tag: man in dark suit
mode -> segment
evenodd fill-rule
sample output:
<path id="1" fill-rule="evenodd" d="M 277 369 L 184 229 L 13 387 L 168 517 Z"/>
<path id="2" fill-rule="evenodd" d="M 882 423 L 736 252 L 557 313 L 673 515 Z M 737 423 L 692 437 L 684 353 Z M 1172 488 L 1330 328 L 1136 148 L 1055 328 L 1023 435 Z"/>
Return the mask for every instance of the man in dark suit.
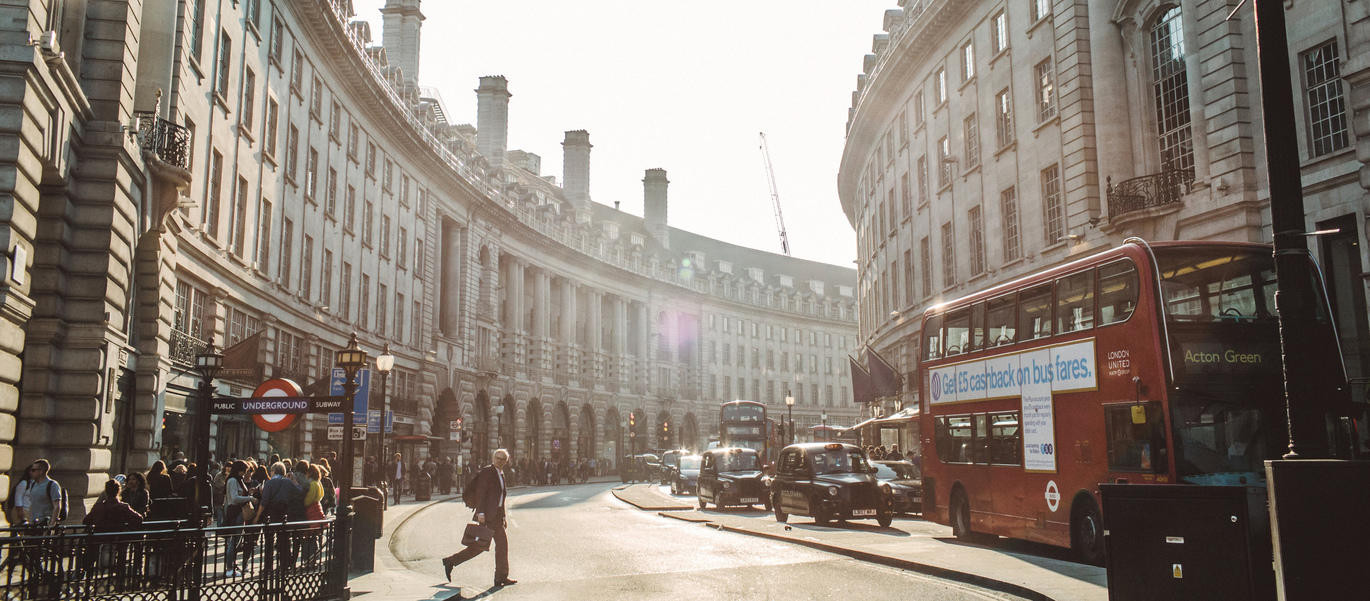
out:
<path id="1" fill-rule="evenodd" d="M 504 468 L 509 461 L 509 452 L 503 448 L 494 453 L 493 464 L 482 469 L 477 475 L 475 521 L 493 530 L 493 542 L 495 547 L 496 559 L 494 582 L 496 586 L 514 585 L 517 581 L 508 578 L 509 570 L 506 512 L 507 487 L 504 474 Z M 451 582 L 452 568 L 472 558 L 482 552 L 476 547 L 468 547 L 458 553 L 443 559 L 443 563 L 448 582 Z"/>

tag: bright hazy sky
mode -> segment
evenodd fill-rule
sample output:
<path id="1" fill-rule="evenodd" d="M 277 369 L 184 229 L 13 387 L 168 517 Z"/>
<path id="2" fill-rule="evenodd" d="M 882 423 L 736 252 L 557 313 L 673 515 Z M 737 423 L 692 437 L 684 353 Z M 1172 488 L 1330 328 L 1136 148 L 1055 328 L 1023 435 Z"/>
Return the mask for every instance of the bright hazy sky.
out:
<path id="1" fill-rule="evenodd" d="M 793 256 L 851 267 L 856 256 L 855 235 L 841 210 L 835 180 L 845 140 L 845 123 L 863 56 L 871 51 L 873 34 L 880 33 L 884 10 L 898 6 L 894 0 L 689 1 L 595 0 L 580 3 L 520 0 L 424 0 L 419 83 L 440 90 L 450 123 L 475 123 L 478 79 L 485 75 L 506 75 L 511 92 L 508 149 L 529 151 L 542 158 L 542 174 L 562 178 L 562 143 L 565 130 L 587 129 L 592 144 L 590 190 L 593 201 L 642 215 L 644 170 L 663 167 L 670 179 L 668 221 L 672 226 L 749 247 L 781 252 L 758 132 L 766 134 Z M 359 17 L 371 21 L 374 41 L 380 44 L 382 0 L 353 0 Z"/>

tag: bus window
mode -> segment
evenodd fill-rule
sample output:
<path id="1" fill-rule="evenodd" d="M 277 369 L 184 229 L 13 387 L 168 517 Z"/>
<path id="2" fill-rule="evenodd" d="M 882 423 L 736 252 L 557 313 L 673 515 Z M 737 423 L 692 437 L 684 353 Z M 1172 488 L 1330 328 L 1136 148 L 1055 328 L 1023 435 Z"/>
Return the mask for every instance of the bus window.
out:
<path id="1" fill-rule="evenodd" d="M 1094 272 L 1093 269 L 1061 278 L 1056 281 L 1056 330 L 1058 334 L 1083 330 L 1092 328 L 1094 323 Z"/>
<path id="2" fill-rule="evenodd" d="M 968 309 L 962 309 L 946 315 L 945 342 L 945 356 L 951 356 L 969 352 L 970 336 L 970 315 Z"/>
<path id="3" fill-rule="evenodd" d="M 941 335 L 942 315 L 934 315 L 927 318 L 923 330 L 923 344 L 924 360 L 933 360 L 941 358 Z"/>
<path id="4" fill-rule="evenodd" d="M 989 301 L 986 320 L 987 338 L 991 347 L 1013 344 L 1016 340 L 1016 301 L 1013 295 L 1009 294 Z"/>
<path id="5" fill-rule="evenodd" d="M 1268 253 L 1232 252 L 1229 248 L 1197 251 L 1157 253 L 1157 258 L 1168 316 L 1176 321 L 1238 321 L 1271 320 L 1275 319 L 1275 308 L 1269 303 L 1275 283 L 1272 258 Z"/>
<path id="6" fill-rule="evenodd" d="M 1139 283 L 1136 267 L 1129 259 L 1101 266 L 1098 270 L 1099 274 L 1098 282 L 1099 326 L 1126 321 L 1134 311 L 1137 303 Z"/>
<path id="7" fill-rule="evenodd" d="M 973 459 L 974 463 L 985 464 L 989 463 L 989 444 L 987 415 L 983 414 L 978 414 L 973 416 L 975 427 L 975 432 L 972 446 L 973 450 Z"/>
<path id="8" fill-rule="evenodd" d="M 974 304 L 971 309 L 972 347 L 970 350 L 980 350 L 986 348 L 985 343 L 985 303 L 982 302 Z"/>
<path id="9" fill-rule="evenodd" d="M 1109 469 L 1116 471 L 1134 471 L 1164 473 L 1167 468 L 1162 452 L 1165 444 L 1161 416 L 1161 408 L 1159 403 L 1146 403 L 1109 406 L 1105 408 L 1106 429 L 1108 438 Z"/>
<path id="10" fill-rule="evenodd" d="M 939 418 L 936 423 L 937 430 L 936 435 L 938 454 L 943 463 L 970 463 L 972 439 L 971 416 L 953 416 Z"/>
<path id="11" fill-rule="evenodd" d="M 1022 465 L 1022 448 L 1021 431 L 1017 412 L 1007 413 L 990 414 L 991 441 L 990 456 L 990 462 L 994 464 L 1009 465 Z"/>
<path id="12" fill-rule="evenodd" d="M 1019 320 L 1020 340 L 1031 340 L 1051 336 L 1051 330 L 1052 288 L 1051 284 L 1046 284 L 1021 292 L 1019 298 Z"/>

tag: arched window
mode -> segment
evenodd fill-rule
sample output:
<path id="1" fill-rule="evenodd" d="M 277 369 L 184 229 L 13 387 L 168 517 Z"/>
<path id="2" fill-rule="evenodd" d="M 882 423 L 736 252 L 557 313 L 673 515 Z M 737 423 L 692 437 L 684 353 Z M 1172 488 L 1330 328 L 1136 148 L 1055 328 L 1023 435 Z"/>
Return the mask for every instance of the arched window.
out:
<path id="1" fill-rule="evenodd" d="M 1153 63 L 1153 88 L 1156 110 L 1161 165 L 1163 171 L 1183 171 L 1192 179 L 1194 172 L 1194 160 L 1191 133 L 1191 118 L 1185 42 L 1180 8 L 1176 6 L 1170 9 L 1159 18 L 1150 30 L 1150 44 Z"/>

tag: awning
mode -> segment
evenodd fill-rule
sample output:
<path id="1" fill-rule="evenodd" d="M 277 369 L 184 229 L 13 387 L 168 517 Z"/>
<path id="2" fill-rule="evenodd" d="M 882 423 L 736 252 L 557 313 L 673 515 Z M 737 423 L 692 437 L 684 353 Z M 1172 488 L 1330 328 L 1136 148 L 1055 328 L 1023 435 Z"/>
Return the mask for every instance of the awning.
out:
<path id="1" fill-rule="evenodd" d="M 444 439 L 437 437 L 421 435 L 396 435 L 391 438 L 392 441 L 400 443 L 409 443 L 428 442 L 443 441 Z"/>
<path id="2" fill-rule="evenodd" d="M 848 430 L 854 430 L 859 429 L 872 424 L 872 423 L 876 422 L 881 418 L 873 417 L 848 428 Z"/>
<path id="3" fill-rule="evenodd" d="M 894 422 L 900 422 L 912 420 L 918 418 L 921 413 L 920 409 L 922 405 L 913 405 L 887 417 L 882 418 L 875 420 L 877 424 L 901 425 Z"/>

